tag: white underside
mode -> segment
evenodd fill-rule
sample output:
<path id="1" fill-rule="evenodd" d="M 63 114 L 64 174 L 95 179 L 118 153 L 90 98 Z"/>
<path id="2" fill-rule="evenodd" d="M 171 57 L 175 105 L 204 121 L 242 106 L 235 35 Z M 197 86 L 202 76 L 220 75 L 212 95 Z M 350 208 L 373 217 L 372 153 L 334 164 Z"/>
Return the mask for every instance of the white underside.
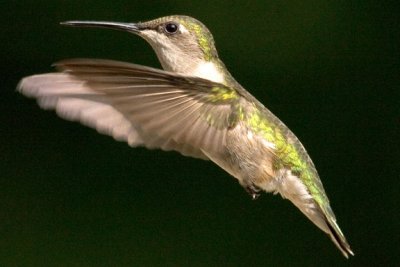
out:
<path id="1" fill-rule="evenodd" d="M 276 181 L 268 184 L 264 190 L 268 191 L 272 191 L 279 192 L 283 198 L 289 199 L 293 204 L 297 207 L 312 221 L 322 230 L 326 232 L 331 232 L 327 226 L 326 221 L 317 204 L 314 199 L 308 191 L 306 187 L 302 181 L 289 170 L 285 169 L 281 169 L 277 174 L 275 179 L 272 180 Z"/>

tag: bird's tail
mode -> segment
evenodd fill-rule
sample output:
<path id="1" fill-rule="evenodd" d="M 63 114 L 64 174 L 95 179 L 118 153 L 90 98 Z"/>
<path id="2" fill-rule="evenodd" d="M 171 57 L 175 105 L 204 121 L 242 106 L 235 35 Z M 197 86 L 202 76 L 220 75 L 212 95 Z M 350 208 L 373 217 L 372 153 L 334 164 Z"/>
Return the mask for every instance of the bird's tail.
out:
<path id="1" fill-rule="evenodd" d="M 341 230 L 340 229 L 336 221 L 336 219 L 330 207 L 325 207 L 323 214 L 324 212 L 326 224 L 328 231 L 324 230 L 328 233 L 332 240 L 346 258 L 350 257 L 349 256 L 349 255 L 354 256 L 354 254 L 350 247 L 350 246 Z"/>
<path id="2" fill-rule="evenodd" d="M 316 201 L 314 197 L 309 194 L 307 189 L 303 183 L 300 183 L 298 178 L 292 175 L 286 175 L 284 182 L 281 183 L 278 190 L 283 197 L 288 199 L 305 215 L 318 227 L 329 235 L 334 243 L 347 259 L 350 255 L 354 255 L 344 235 L 336 222 L 336 218 L 326 198 L 326 203 L 321 204 Z"/>

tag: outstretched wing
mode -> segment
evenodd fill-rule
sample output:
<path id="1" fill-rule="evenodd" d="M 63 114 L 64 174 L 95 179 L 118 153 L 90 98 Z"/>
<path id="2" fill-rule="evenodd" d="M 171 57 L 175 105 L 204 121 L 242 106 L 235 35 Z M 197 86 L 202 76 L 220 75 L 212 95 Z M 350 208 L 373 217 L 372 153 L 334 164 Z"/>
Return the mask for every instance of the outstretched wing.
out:
<path id="1" fill-rule="evenodd" d="M 59 62 L 54 65 L 62 72 L 30 76 L 23 79 L 18 86 L 18 90 L 25 95 L 36 98 L 41 107 L 47 109 L 55 109 L 60 116 L 66 119 L 78 121 L 118 140 L 126 141 L 131 146 L 143 145 L 149 148 L 160 148 L 164 150 L 175 150 L 185 155 L 207 159 L 203 151 L 212 152 L 221 152 L 224 148 L 226 133 L 237 121 L 239 94 L 233 89 L 211 81 L 196 77 L 188 77 L 148 67 L 127 63 L 105 60 L 81 59 L 73 59 Z"/>

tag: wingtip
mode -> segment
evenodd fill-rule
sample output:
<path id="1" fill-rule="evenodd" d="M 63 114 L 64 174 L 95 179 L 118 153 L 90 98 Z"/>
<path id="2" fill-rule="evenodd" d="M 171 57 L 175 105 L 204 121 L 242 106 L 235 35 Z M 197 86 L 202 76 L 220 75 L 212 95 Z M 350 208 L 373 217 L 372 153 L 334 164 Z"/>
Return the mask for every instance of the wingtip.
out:
<path id="1" fill-rule="evenodd" d="M 26 88 L 27 88 L 26 84 L 30 81 L 32 76 L 28 76 L 23 78 L 17 83 L 16 90 L 19 94 L 20 93 L 29 97 L 32 97 L 32 95 L 27 92 Z"/>

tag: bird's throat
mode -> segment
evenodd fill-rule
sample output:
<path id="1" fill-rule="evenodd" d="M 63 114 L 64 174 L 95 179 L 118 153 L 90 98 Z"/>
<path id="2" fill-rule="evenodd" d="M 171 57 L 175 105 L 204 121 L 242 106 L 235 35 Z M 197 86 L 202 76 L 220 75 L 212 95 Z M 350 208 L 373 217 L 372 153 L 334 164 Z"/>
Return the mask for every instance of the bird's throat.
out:
<path id="1" fill-rule="evenodd" d="M 225 79 L 225 75 L 215 63 L 211 61 L 202 61 L 198 63 L 193 70 L 193 71 L 192 75 L 195 76 L 210 80 L 219 83 L 224 83 Z"/>

